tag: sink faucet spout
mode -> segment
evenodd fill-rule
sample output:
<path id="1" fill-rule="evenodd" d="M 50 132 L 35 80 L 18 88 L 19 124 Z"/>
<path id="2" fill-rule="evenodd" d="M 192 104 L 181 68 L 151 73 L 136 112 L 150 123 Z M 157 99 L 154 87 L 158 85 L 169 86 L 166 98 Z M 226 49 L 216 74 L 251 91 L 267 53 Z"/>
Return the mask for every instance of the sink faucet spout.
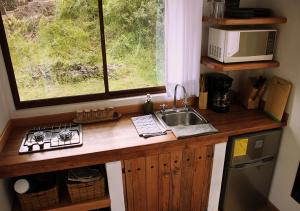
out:
<path id="1" fill-rule="evenodd" d="M 184 108 L 187 109 L 188 107 L 187 99 L 187 95 L 185 87 L 183 85 L 177 84 L 175 87 L 174 94 L 173 109 L 176 110 L 177 110 L 176 102 L 177 98 L 177 90 L 178 86 L 182 87 L 184 94 Z"/>

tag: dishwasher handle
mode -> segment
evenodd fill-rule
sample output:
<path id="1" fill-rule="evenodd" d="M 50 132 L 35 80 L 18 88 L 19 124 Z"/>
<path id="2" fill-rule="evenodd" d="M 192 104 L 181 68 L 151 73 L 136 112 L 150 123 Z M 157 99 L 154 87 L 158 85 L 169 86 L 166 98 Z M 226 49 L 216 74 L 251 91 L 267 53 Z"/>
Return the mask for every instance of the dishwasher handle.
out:
<path id="1" fill-rule="evenodd" d="M 254 162 L 241 164 L 238 164 L 231 168 L 238 169 L 242 169 L 256 167 L 262 166 L 270 164 L 274 162 L 274 158 L 273 156 L 271 157 L 262 159 L 262 160 Z"/>

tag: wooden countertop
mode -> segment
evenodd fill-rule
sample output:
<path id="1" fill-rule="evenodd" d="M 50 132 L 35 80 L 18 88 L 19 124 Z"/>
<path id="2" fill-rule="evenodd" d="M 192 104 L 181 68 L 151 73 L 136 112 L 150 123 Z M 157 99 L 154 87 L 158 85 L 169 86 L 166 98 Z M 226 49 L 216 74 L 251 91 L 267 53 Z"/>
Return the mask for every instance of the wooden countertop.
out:
<path id="1" fill-rule="evenodd" d="M 22 139 L 28 127 L 17 127 L 13 129 L 2 152 L 0 154 L 0 177 L 4 178 L 30 174 L 54 171 L 84 166 L 97 164 L 143 156 L 152 152 L 163 151 L 167 147 L 187 147 L 186 143 L 192 144 L 194 143 L 206 145 L 216 144 L 227 141 L 229 136 L 283 127 L 283 124 L 272 120 L 259 111 L 255 110 L 247 110 L 240 106 L 234 105 L 229 113 L 218 114 L 209 110 L 203 110 L 199 112 L 212 123 L 220 132 L 216 134 L 196 137 L 192 138 L 177 140 L 171 131 L 166 135 L 146 139 L 139 137 L 129 117 L 138 116 L 133 114 L 123 116 L 119 121 L 93 124 L 83 126 L 83 146 L 65 149 L 28 154 L 20 155 L 18 152 Z"/>

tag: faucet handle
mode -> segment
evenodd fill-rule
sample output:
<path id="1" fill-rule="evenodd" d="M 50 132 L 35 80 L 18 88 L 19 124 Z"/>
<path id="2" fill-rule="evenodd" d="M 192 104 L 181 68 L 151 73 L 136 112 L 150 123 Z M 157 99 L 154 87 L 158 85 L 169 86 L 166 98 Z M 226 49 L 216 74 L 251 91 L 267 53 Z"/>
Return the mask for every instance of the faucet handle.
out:
<path id="1" fill-rule="evenodd" d="M 189 107 L 188 102 L 188 100 L 186 99 L 185 98 L 182 104 L 183 105 L 185 110 L 188 110 L 188 105 Z"/>
<path id="2" fill-rule="evenodd" d="M 160 105 L 161 109 L 161 113 L 164 114 L 167 106 L 165 104 L 161 104 L 163 105 Z"/>

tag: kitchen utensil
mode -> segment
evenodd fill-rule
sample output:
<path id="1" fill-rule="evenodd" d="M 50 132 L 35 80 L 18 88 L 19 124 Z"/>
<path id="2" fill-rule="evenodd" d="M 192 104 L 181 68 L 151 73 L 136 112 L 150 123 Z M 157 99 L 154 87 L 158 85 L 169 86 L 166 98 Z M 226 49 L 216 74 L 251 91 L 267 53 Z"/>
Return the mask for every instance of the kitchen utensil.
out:
<path id="1" fill-rule="evenodd" d="M 266 88 L 265 79 L 261 77 L 258 78 L 254 77 L 246 80 L 247 81 L 243 83 L 243 85 L 241 93 L 241 100 L 243 105 L 248 109 L 257 109 L 259 106 L 260 101 L 262 96 Z"/>
<path id="2" fill-rule="evenodd" d="M 207 109 L 208 94 L 208 92 L 200 92 L 199 95 L 199 109 Z"/>
<path id="3" fill-rule="evenodd" d="M 258 97 L 260 100 L 263 95 L 266 89 L 266 84 L 264 84 L 261 86 L 260 87 L 257 93 L 257 94 L 254 98 L 253 100 L 255 101 Z"/>
<path id="4" fill-rule="evenodd" d="M 81 110 L 78 110 L 76 113 L 76 119 L 82 120 L 82 119 L 84 115 L 83 113 L 85 112 Z"/>
<path id="5" fill-rule="evenodd" d="M 205 82 L 205 76 L 206 75 L 202 74 L 200 76 L 200 92 L 206 92 L 206 82 L 205 84 L 206 80 Z"/>
<path id="6" fill-rule="evenodd" d="M 212 17 L 213 17 L 214 7 L 214 0 L 209 0 L 207 1 L 209 10 L 209 16 Z"/>
<path id="7" fill-rule="evenodd" d="M 106 118 L 112 118 L 114 114 L 114 108 L 113 107 L 109 107 L 105 109 L 106 114 Z"/>
<path id="8" fill-rule="evenodd" d="M 215 1 L 213 4 L 213 17 L 216 18 L 220 18 L 218 19 L 224 18 L 225 8 L 225 2 L 221 1 Z"/>
<path id="9" fill-rule="evenodd" d="M 205 76 L 206 75 L 202 74 L 200 76 L 200 85 L 199 102 L 199 109 L 207 109 L 208 92 L 206 91 Z"/>
<path id="10" fill-rule="evenodd" d="M 114 108 L 112 107 L 107 107 L 109 108 L 101 109 L 91 109 L 93 110 L 87 109 L 83 112 L 76 113 L 76 116 L 73 122 L 76 123 L 84 124 L 102 122 L 107 121 L 116 120 L 120 119 L 122 115 L 120 113 L 116 112 L 114 112 Z"/>
<path id="11" fill-rule="evenodd" d="M 271 82 L 268 87 L 267 89 L 268 93 L 265 106 L 264 111 L 274 119 L 278 121 L 281 121 L 284 112 L 288 99 L 292 86 L 293 85 L 289 82 L 279 77 L 275 76 L 271 79 Z"/>

